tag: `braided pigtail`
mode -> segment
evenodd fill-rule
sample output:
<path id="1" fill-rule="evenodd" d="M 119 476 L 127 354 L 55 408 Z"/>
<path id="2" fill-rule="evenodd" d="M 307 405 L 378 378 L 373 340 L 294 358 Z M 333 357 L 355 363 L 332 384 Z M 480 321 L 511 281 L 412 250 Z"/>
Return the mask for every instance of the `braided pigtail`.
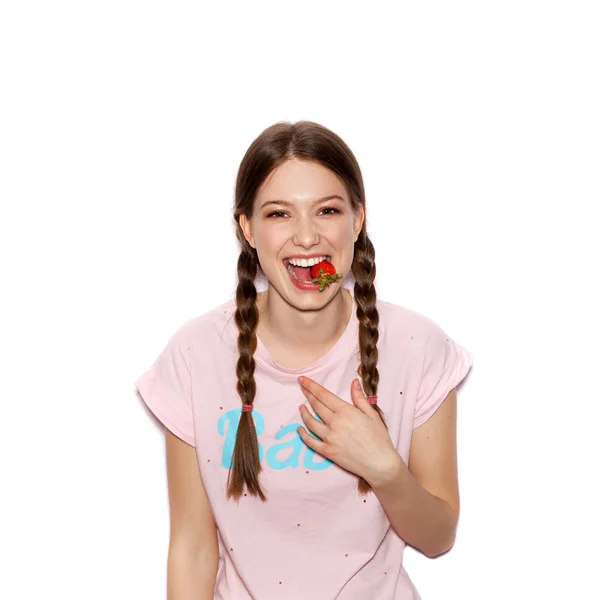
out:
<path id="1" fill-rule="evenodd" d="M 363 227 L 355 244 L 354 259 L 352 265 L 352 273 L 355 279 L 354 293 L 357 306 L 357 318 L 359 322 L 359 335 L 360 363 L 359 370 L 365 395 L 376 395 L 379 381 L 379 373 L 377 368 L 378 356 L 377 344 L 379 336 L 378 328 L 379 322 L 379 315 L 376 304 L 376 290 L 373 282 L 376 274 L 375 251 L 372 243 Z M 365 479 L 360 477 L 358 483 L 358 491 L 365 496 L 372 488 Z M 387 429 L 387 425 L 384 413 L 376 403 L 372 405 Z"/>
<path id="2" fill-rule="evenodd" d="M 245 241 L 237 262 L 238 283 L 236 291 L 236 304 L 235 321 L 238 328 L 238 347 L 239 355 L 236 368 L 237 382 L 237 391 L 242 401 L 242 406 L 252 406 L 256 393 L 256 384 L 254 376 L 255 368 L 254 354 L 257 346 L 257 338 L 256 331 L 259 315 L 256 303 L 257 291 L 254 282 L 258 267 L 258 260 L 255 250 Z M 254 419 L 251 411 L 242 411 L 239 421 L 228 480 L 227 498 L 240 499 L 246 484 L 249 493 L 258 496 L 265 502 L 266 498 L 260 486 L 259 475 L 262 469 L 259 459 L 258 441 Z"/>

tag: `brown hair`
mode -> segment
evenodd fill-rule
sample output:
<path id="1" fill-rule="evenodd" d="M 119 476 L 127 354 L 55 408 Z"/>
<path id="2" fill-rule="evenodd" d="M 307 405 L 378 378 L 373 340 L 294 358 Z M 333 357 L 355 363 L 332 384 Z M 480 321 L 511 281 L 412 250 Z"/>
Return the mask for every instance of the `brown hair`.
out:
<path id="1" fill-rule="evenodd" d="M 316 162 L 334 173 L 344 184 L 350 197 L 352 208 L 355 214 L 361 204 L 365 209 L 365 194 L 361 171 L 353 153 L 339 136 L 325 127 L 310 121 L 299 121 L 295 123 L 279 122 L 265 129 L 251 144 L 241 162 L 236 179 L 234 217 L 237 224 L 236 234 L 241 246 L 237 267 L 238 280 L 237 284 L 235 321 L 238 329 L 237 391 L 243 403 L 252 405 L 256 394 L 254 354 L 257 346 L 256 330 L 259 317 L 256 301 L 257 293 L 254 281 L 260 267 L 256 250 L 247 241 L 239 222 L 240 215 L 245 214 L 249 220 L 252 216 L 254 201 L 260 186 L 271 172 L 285 161 L 291 158 Z M 379 319 L 374 282 L 376 272 L 374 247 L 366 232 L 366 211 L 363 226 L 355 245 L 351 270 L 355 279 L 354 294 L 357 306 L 356 314 L 359 324 L 360 365 L 359 371 L 365 395 L 376 395 L 379 381 L 377 344 Z M 227 498 L 240 499 L 245 484 L 249 493 L 267 500 L 258 480 L 261 469 L 255 424 L 251 412 L 241 412 L 228 480 Z M 358 491 L 364 495 L 372 488 L 361 476 L 358 482 Z M 377 404 L 373 406 L 388 429 L 384 415 Z"/>

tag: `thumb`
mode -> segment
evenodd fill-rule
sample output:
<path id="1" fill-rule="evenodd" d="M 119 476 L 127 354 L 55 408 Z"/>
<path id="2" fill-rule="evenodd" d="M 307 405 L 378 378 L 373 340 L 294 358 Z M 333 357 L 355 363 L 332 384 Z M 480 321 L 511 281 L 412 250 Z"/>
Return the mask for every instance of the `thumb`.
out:
<path id="1" fill-rule="evenodd" d="M 359 378 L 355 378 L 352 382 L 351 387 L 351 396 L 354 403 L 356 407 L 366 414 L 370 414 L 369 411 L 373 411 L 367 398 L 362 389 Z"/>

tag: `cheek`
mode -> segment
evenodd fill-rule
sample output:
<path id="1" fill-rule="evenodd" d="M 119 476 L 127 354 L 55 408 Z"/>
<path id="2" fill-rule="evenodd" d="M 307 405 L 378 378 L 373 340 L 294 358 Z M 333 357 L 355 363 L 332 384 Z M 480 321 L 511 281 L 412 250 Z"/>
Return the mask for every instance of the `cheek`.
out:
<path id="1" fill-rule="evenodd" d="M 262 264 L 271 263 L 275 261 L 281 262 L 279 258 L 282 252 L 282 249 L 289 239 L 289 235 L 285 235 L 282 228 L 273 228 L 265 227 L 255 234 L 255 242 L 259 258 Z"/>
<path id="2" fill-rule="evenodd" d="M 350 220 L 341 220 L 341 219 L 336 222 L 332 221 L 325 225 L 322 230 L 323 234 L 327 236 L 328 241 L 336 248 L 340 249 L 353 246 L 354 242 L 354 237 L 353 222 Z"/>

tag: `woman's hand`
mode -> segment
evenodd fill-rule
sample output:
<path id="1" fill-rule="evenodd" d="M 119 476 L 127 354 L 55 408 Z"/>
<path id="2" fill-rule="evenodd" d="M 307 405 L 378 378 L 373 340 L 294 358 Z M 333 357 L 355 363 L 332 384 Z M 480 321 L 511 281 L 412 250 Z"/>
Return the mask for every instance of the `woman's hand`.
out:
<path id="1" fill-rule="evenodd" d="M 351 387 L 351 396 L 353 404 L 346 402 L 310 378 L 302 376 L 299 380 L 302 390 L 314 411 L 323 421 L 314 418 L 305 405 L 300 405 L 300 412 L 306 427 L 321 439 L 315 438 L 301 426 L 297 430 L 302 440 L 311 448 L 326 458 L 331 460 L 341 467 L 363 478 L 372 485 L 386 479 L 405 464 L 395 448 L 384 424 L 376 411 L 370 404 L 361 387 L 358 379 L 353 380 Z"/>

